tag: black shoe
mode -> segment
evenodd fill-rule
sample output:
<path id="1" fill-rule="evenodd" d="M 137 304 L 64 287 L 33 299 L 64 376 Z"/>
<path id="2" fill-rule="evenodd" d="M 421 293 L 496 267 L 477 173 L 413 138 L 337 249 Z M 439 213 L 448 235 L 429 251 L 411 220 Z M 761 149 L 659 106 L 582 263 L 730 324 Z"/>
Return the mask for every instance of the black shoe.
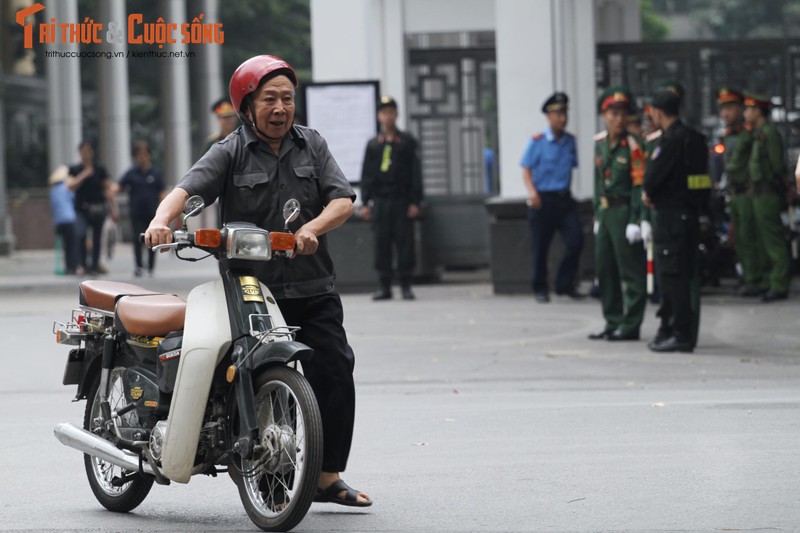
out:
<path id="1" fill-rule="evenodd" d="M 658 344 L 648 345 L 648 347 L 651 351 L 660 353 L 667 352 L 680 352 L 689 353 L 693 352 L 693 347 L 690 342 L 680 341 L 674 336 Z"/>
<path id="2" fill-rule="evenodd" d="M 588 335 L 588 339 L 593 340 L 602 340 L 607 339 L 612 332 L 608 330 L 602 330 L 602 331 L 594 333 L 592 333 Z"/>
<path id="3" fill-rule="evenodd" d="M 550 298 L 548 294 L 549 293 L 536 292 L 535 294 L 534 292 L 534 297 L 538 303 L 548 303 L 550 302 Z"/>
<path id="4" fill-rule="evenodd" d="M 570 290 L 562 292 L 555 293 L 560 296 L 566 296 L 574 300 L 583 300 L 588 296 L 574 289 L 570 289 Z"/>
<path id="5" fill-rule="evenodd" d="M 387 300 L 392 299 L 392 294 L 391 289 L 387 288 L 383 288 L 373 293 L 372 298 L 373 301 Z"/>
<path id="6" fill-rule="evenodd" d="M 608 334 L 607 341 L 637 341 L 641 338 L 639 332 L 624 332 L 618 329 Z"/>
<path id="7" fill-rule="evenodd" d="M 402 298 L 405 300 L 413 300 L 415 299 L 415 295 L 412 290 L 410 286 L 403 286 L 401 290 L 402 292 Z"/>
<path id="8" fill-rule="evenodd" d="M 140 267 L 136 267 L 134 272 L 134 276 L 137 277 L 141 277 L 143 274 L 143 269 Z"/>
<path id="9" fill-rule="evenodd" d="M 652 350 L 654 346 L 655 346 L 664 342 L 672 336 L 671 333 L 662 331 L 663 330 L 659 329 L 655 337 L 648 342 L 647 347 Z"/>
<path id="10" fill-rule="evenodd" d="M 744 285 L 739 289 L 738 294 L 743 297 L 756 297 L 764 295 L 764 290 L 758 287 L 750 285 Z"/>
<path id="11" fill-rule="evenodd" d="M 770 289 L 770 290 L 765 293 L 762 298 L 762 302 L 768 303 L 780 300 L 785 300 L 788 296 L 787 292 L 782 292 L 774 291 Z"/>

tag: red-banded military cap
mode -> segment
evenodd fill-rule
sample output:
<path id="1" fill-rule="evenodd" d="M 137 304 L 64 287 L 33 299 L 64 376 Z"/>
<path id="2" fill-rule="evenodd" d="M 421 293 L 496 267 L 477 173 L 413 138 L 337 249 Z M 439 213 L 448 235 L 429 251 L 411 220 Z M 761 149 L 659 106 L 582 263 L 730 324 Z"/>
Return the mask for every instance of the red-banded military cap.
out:
<path id="1" fill-rule="evenodd" d="M 743 94 L 739 91 L 730 87 L 724 86 L 719 91 L 717 101 L 718 105 L 722 105 L 730 103 L 735 103 L 742 104 L 744 100 Z"/>

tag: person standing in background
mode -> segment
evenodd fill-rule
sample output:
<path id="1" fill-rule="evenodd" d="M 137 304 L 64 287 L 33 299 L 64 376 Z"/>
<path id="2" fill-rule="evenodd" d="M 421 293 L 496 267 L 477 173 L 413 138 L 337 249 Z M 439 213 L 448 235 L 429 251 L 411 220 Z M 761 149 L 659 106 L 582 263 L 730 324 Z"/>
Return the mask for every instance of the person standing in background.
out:
<path id="1" fill-rule="evenodd" d="M 745 111 L 745 120 L 752 131 L 753 141 L 748 167 L 754 193 L 753 206 L 758 239 L 765 249 L 768 267 L 764 272 L 768 288 L 762 299 L 765 303 L 786 299 L 788 295 L 790 280 L 789 268 L 790 264 L 783 226 L 780 216 L 783 208 L 784 196 L 786 189 L 784 151 L 783 142 L 778 131 L 769 121 L 770 103 L 768 98 L 746 92 L 744 101 Z"/>
<path id="2" fill-rule="evenodd" d="M 639 339 L 646 303 L 646 276 L 642 262 L 641 227 L 642 200 L 641 189 L 644 178 L 646 153 L 641 139 L 627 133 L 627 117 L 634 110 L 631 92 L 626 87 L 610 87 L 603 92 L 598 102 L 598 112 L 602 114 L 607 129 L 595 136 L 595 186 L 594 199 L 595 221 L 594 227 L 597 276 L 605 325 L 603 329 L 588 336 L 593 340 L 626 341 Z"/>
<path id="3" fill-rule="evenodd" d="M 143 245 L 139 239 L 139 235 L 147 230 L 150 222 L 154 217 L 159 203 L 165 196 L 165 185 L 161 171 L 152 165 L 150 147 L 146 141 L 137 141 L 132 144 L 132 156 L 134 160 L 134 166 L 123 175 L 119 182 L 119 188 L 129 193 L 129 213 L 131 218 L 135 264 L 134 276 L 140 277 L 144 270 L 142 251 Z M 148 249 L 148 258 L 147 271 L 152 277 L 155 261 L 155 252 Z"/>
<path id="4" fill-rule="evenodd" d="M 527 198 L 532 270 L 532 290 L 538 303 L 549 303 L 548 252 L 552 239 L 556 231 L 560 232 L 565 248 L 556 279 L 556 294 L 578 299 L 585 297 L 575 289 L 576 279 L 583 239 L 577 205 L 571 193 L 572 170 L 578 165 L 575 137 L 565 130 L 567 124 L 568 96 L 562 92 L 556 92 L 543 103 L 542 111 L 546 116 L 548 125 L 543 132 L 535 135 L 529 140 L 520 162 L 523 172 L 523 181 L 528 194 Z"/>
<path id="5" fill-rule="evenodd" d="M 69 189 L 66 182 L 70 171 L 66 165 L 60 165 L 50 176 L 48 182 L 51 186 L 49 195 L 55 231 L 60 240 L 63 253 L 64 267 L 64 273 L 68 275 L 76 274 L 78 265 L 76 235 L 76 225 L 77 217 L 74 202 L 74 192 Z"/>
<path id="6" fill-rule="evenodd" d="M 104 222 L 109 213 L 114 221 L 119 220 L 114 195 L 114 188 L 104 167 L 96 164 L 94 158 L 95 154 L 93 146 L 90 142 L 84 141 L 78 146 L 81 162 L 69 168 L 69 175 L 66 182 L 69 189 L 75 192 L 75 205 L 77 217 L 77 235 L 79 255 L 79 263 L 83 268 L 85 273 L 91 275 L 104 274 L 108 271 L 100 265 L 101 242 Z M 91 261 L 88 257 L 87 237 L 90 230 L 92 238 L 92 250 Z"/>
<path id="7" fill-rule="evenodd" d="M 221 98 L 211 106 L 211 110 L 214 114 L 218 123 L 218 131 L 206 139 L 202 150 L 201 155 L 205 154 L 212 145 L 218 142 L 226 137 L 238 127 L 239 123 L 238 117 L 236 111 L 231 103 L 229 98 Z"/>
<path id="8" fill-rule="evenodd" d="M 743 285 L 739 291 L 739 295 L 747 297 L 760 296 L 766 292 L 766 281 L 763 277 L 763 252 L 758 238 L 753 203 L 754 191 L 749 177 L 748 168 L 753 139 L 752 133 L 745 128 L 744 119 L 744 96 L 739 90 L 723 86 L 719 92 L 718 99 L 719 113 L 725 125 L 722 137 L 722 143 L 724 147 L 724 165 L 730 197 L 730 215 L 733 226 L 735 250 L 742 268 Z"/>
<path id="9" fill-rule="evenodd" d="M 396 124 L 398 114 L 396 101 L 391 96 L 383 96 L 378 104 L 377 117 L 381 127 L 381 133 L 368 142 L 362 169 L 361 184 L 362 206 L 359 212 L 362 218 L 373 222 L 375 268 L 378 273 L 380 286 L 373 296 L 373 300 L 387 300 L 392 298 L 391 285 L 393 274 L 393 247 L 397 253 L 397 270 L 400 280 L 403 299 L 412 300 L 416 297 L 411 288 L 411 279 L 415 263 L 413 220 L 418 217 L 423 193 L 421 166 L 418 141 L 410 134 L 399 130 Z"/>

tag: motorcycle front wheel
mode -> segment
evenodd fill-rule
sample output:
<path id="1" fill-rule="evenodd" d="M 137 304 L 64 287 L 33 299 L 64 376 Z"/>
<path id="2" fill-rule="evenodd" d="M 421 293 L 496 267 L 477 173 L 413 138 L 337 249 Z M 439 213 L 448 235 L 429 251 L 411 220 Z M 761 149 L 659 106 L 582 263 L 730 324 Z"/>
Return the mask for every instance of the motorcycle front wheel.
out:
<path id="1" fill-rule="evenodd" d="M 154 479 L 137 474 L 132 480 L 120 486 L 114 486 L 112 480 L 134 473 L 92 456 L 84 454 L 85 469 L 91 489 L 99 503 L 109 511 L 124 513 L 132 510 L 142 503 L 153 486 Z M 88 394 L 84 420 L 84 429 L 96 434 L 99 426 L 97 420 L 101 415 L 99 385 L 99 375 L 95 380 Z M 121 408 L 127 403 L 124 391 L 123 376 L 124 368 L 114 368 L 109 377 L 109 404 L 112 412 Z M 117 419 L 117 424 L 121 427 L 130 427 L 138 425 L 138 418 L 134 410 Z"/>
<path id="2" fill-rule="evenodd" d="M 323 439 L 321 418 L 315 396 L 307 380 L 296 370 L 282 366 L 270 368 L 259 375 L 254 382 L 255 398 L 254 406 L 257 418 L 260 447 L 251 460 L 242 460 L 229 471 L 237 485 L 244 508 L 254 524 L 265 531 L 289 531 L 304 518 L 314 498 L 322 464 Z"/>

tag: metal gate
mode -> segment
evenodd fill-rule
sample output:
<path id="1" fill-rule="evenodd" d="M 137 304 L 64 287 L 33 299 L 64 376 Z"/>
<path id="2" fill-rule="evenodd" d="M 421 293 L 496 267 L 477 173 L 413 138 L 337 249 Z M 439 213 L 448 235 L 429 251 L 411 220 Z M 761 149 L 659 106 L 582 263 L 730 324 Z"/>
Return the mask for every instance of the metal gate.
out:
<path id="1" fill-rule="evenodd" d="M 597 82 L 598 88 L 620 83 L 628 86 L 642 105 L 660 83 L 669 80 L 677 80 L 685 85 L 686 90 L 684 115 L 688 122 L 709 131 L 719 125 L 716 101 L 718 89 L 725 84 L 763 94 L 772 98 L 774 106 L 772 118 L 782 129 L 789 144 L 794 144 L 788 124 L 800 116 L 800 39 L 781 39 L 774 40 L 673 42 L 600 44 L 597 48 Z"/>
<path id="2" fill-rule="evenodd" d="M 497 191 L 497 137 L 496 74 L 495 53 L 493 48 L 455 48 L 451 49 L 409 49 L 407 80 L 408 128 L 419 139 L 421 147 L 425 196 L 442 196 L 491 194 Z"/>

